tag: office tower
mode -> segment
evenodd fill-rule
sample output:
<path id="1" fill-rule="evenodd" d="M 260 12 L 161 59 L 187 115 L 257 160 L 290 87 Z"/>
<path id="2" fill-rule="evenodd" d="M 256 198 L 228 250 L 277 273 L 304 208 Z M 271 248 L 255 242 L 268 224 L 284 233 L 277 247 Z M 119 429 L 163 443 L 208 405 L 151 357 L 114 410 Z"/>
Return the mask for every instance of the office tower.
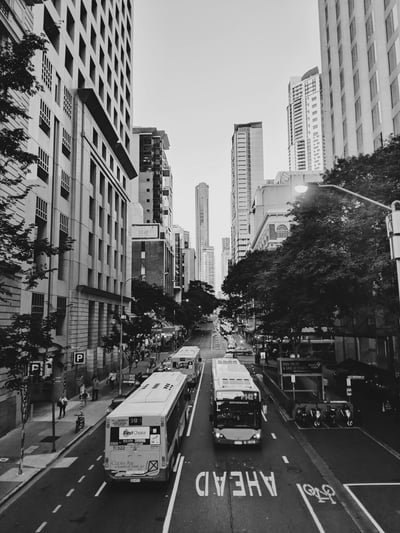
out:
<path id="1" fill-rule="evenodd" d="M 301 77 L 291 77 L 288 87 L 288 103 L 287 110 L 289 170 L 293 171 L 324 170 L 324 148 L 322 126 L 322 92 L 319 72 L 317 67 L 308 71 Z"/>
<path id="2" fill-rule="evenodd" d="M 202 249 L 209 246 L 209 186 L 203 182 L 196 186 L 195 191 L 195 216 L 196 238 L 196 273 L 197 279 L 204 281 L 201 276 L 204 271 L 202 264 Z"/>
<path id="3" fill-rule="evenodd" d="M 184 248 L 183 253 L 183 272 L 184 292 L 187 292 L 189 290 L 190 282 L 196 280 L 195 271 L 195 261 L 196 257 L 195 250 L 196 249 L 188 247 L 189 248 Z"/>
<path id="4" fill-rule="evenodd" d="M 244 257 L 248 249 L 250 236 L 249 231 L 249 214 L 253 198 L 257 187 L 262 185 L 264 178 L 263 155 L 263 131 L 261 122 L 252 122 L 245 124 L 235 124 L 232 139 L 231 162 L 231 231 L 232 259 L 234 264 Z"/>
<path id="5" fill-rule="evenodd" d="M 133 235 L 132 246 L 132 276 L 138 277 L 148 283 L 160 286 L 170 296 L 174 296 L 174 264 L 172 222 L 172 202 L 173 180 L 171 170 L 166 153 L 170 146 L 168 137 L 165 131 L 152 127 L 133 127 L 133 154 L 139 171 L 138 182 L 138 198 L 143 210 L 143 222 L 132 226 Z"/>
<path id="6" fill-rule="evenodd" d="M 221 280 L 222 284 L 223 282 L 226 277 L 228 273 L 229 261 L 231 258 L 231 253 L 230 238 L 225 236 L 222 240 L 221 263 Z"/>
<path id="7" fill-rule="evenodd" d="M 208 284 L 215 289 L 215 263 L 214 246 L 202 246 L 201 251 L 201 262 L 200 260 L 201 267 L 200 276 L 200 280 Z"/>
<path id="8" fill-rule="evenodd" d="M 179 226 L 175 225 L 173 227 L 174 259 L 174 292 L 176 300 L 180 302 L 181 301 L 184 283 L 184 264 L 183 262 L 184 258 L 183 253 L 185 245 L 185 233 L 184 229 Z"/>
<path id="9" fill-rule="evenodd" d="M 324 128 L 326 147 L 326 166 L 331 169 L 336 158 L 371 153 L 378 148 L 391 133 L 400 134 L 400 102 L 398 77 L 400 72 L 399 16 L 400 0 L 365 1 L 349 0 L 338 0 L 334 1 L 318 0 L 319 12 L 321 46 L 324 119 Z"/>
<path id="10" fill-rule="evenodd" d="M 84 353 L 84 362 L 80 372 L 100 373 L 115 362 L 113 354 L 104 352 L 102 337 L 110 333 L 112 314 L 119 311 L 122 292 L 130 292 L 126 282 L 130 275 L 130 241 L 127 236 L 130 223 L 130 207 L 133 201 L 132 182 L 137 175 L 131 156 L 131 120 L 133 107 L 132 94 L 133 7 L 130 0 L 124 0 L 117 3 L 67 0 L 50 2 L 41 2 L 32 7 L 34 34 L 44 33 L 49 41 L 47 51 L 35 56 L 35 73 L 44 90 L 31 99 L 28 113 L 32 118 L 29 123 L 30 140 L 28 150 L 38 155 L 38 163 L 31 166 L 28 179 L 34 186 L 26 200 L 25 209 L 26 222 L 35 224 L 37 238 L 46 238 L 57 247 L 67 236 L 73 239 L 73 250 L 58 257 L 36 257 L 37 268 L 44 262 L 54 271 L 34 289 L 22 291 L 20 312 L 45 317 L 50 312 L 57 312 L 57 326 L 52 332 L 55 342 L 64 347 L 62 367 L 68 394 L 73 393 L 76 383 L 75 352 Z M 129 300 L 122 298 L 124 306 Z"/>

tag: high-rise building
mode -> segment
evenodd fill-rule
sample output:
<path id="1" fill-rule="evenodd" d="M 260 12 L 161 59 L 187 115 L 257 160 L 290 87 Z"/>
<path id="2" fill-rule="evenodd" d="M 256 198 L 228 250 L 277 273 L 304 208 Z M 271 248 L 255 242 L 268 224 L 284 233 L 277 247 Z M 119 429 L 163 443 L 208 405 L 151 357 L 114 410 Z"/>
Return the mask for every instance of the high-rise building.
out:
<path id="1" fill-rule="evenodd" d="M 249 213 L 256 189 L 264 183 L 263 145 L 263 137 L 262 122 L 252 122 L 245 124 L 235 124 L 232 139 L 231 162 L 231 198 L 231 231 L 232 259 L 234 264 L 244 257 L 248 250 L 250 236 L 249 223 Z"/>
<path id="2" fill-rule="evenodd" d="M 132 276 L 139 277 L 149 283 L 159 285 L 170 296 L 174 296 L 174 282 L 176 281 L 174 269 L 174 243 L 172 227 L 172 201 L 173 181 L 171 169 L 165 152 L 170 148 L 168 136 L 165 131 L 152 127 L 133 127 L 133 154 L 139 170 L 138 183 L 138 198 L 143 210 L 143 223 L 133 224 L 132 259 Z"/>
<path id="3" fill-rule="evenodd" d="M 203 280 L 201 276 L 204 271 L 202 263 L 202 249 L 209 246 L 209 187 L 206 183 L 202 182 L 195 187 L 195 216 L 196 238 L 196 273 L 197 279 Z"/>
<path id="4" fill-rule="evenodd" d="M 49 313 L 57 312 L 57 325 L 52 334 L 56 343 L 64 347 L 62 368 L 69 395 L 75 392 L 76 382 L 75 352 L 85 353 L 85 365 L 80 367 L 82 373 L 103 375 L 107 368 L 116 363 L 115 354 L 104 352 L 102 337 L 110 334 L 113 313 L 120 312 L 120 301 L 125 306 L 130 300 L 124 297 L 131 290 L 126 282 L 130 275 L 131 255 L 129 231 L 132 204 L 135 200 L 133 183 L 137 173 L 132 161 L 131 123 L 133 110 L 133 6 L 131 0 L 115 2 L 94 2 L 87 0 L 56 0 L 52 2 L 32 2 L 33 33 L 45 35 L 50 40 L 46 52 L 35 55 L 35 73 L 44 90 L 31 99 L 28 113 L 32 118 L 29 123 L 30 140 L 28 150 L 38 155 L 38 164 L 32 165 L 28 178 L 33 187 L 26 200 L 25 217 L 27 224 L 34 223 L 38 239 L 46 238 L 56 247 L 69 236 L 73 241 L 73 250 L 60 256 L 35 258 L 37 269 L 43 264 L 52 269 L 47 279 L 41 281 L 34 289 L 21 291 L 20 312 L 45 317 Z M 22 1 L 10 3 L 21 8 Z"/>
<path id="5" fill-rule="evenodd" d="M 289 170 L 294 171 L 312 171 L 324 169 L 324 149 L 322 125 L 322 95 L 320 77 L 317 66 L 307 72 L 301 77 L 291 77 L 288 88 L 288 103 L 287 110 Z"/>
<path id="6" fill-rule="evenodd" d="M 331 169 L 336 158 L 371 153 L 378 147 L 393 133 L 400 134 L 400 97 L 399 84 L 400 62 L 399 22 L 400 0 L 365 1 L 349 0 L 338 0 L 334 2 L 318 0 L 319 11 L 322 69 L 323 106 L 324 110 L 324 129 L 326 148 L 326 166 Z"/>
<path id="7" fill-rule="evenodd" d="M 200 280 L 210 285 L 211 287 L 215 288 L 215 261 L 214 246 L 202 246 L 201 251 L 201 263 Z"/>
<path id="8" fill-rule="evenodd" d="M 229 262 L 231 258 L 231 253 L 230 238 L 225 236 L 222 240 L 221 263 L 221 280 L 222 284 L 227 275 L 228 274 Z"/>

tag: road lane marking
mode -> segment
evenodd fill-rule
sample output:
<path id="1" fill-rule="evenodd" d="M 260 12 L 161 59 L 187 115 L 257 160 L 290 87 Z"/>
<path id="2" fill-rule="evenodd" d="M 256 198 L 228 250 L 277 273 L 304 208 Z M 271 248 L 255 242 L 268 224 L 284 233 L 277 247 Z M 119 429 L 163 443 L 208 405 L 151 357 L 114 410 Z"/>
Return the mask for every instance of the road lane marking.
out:
<path id="1" fill-rule="evenodd" d="M 232 490 L 232 496 L 240 497 L 248 495 L 253 496 L 256 488 L 259 497 L 264 496 L 261 487 L 265 487 L 264 494 L 277 497 L 277 490 L 274 473 L 265 474 L 261 471 L 226 471 L 217 473 L 214 471 L 202 471 L 196 476 L 195 487 L 197 493 L 199 497 L 205 497 L 217 495 L 219 497 L 223 497 L 225 493 L 225 489 Z M 232 481 L 229 485 L 227 482 L 228 479 Z"/>
<path id="2" fill-rule="evenodd" d="M 272 438 L 276 440 L 277 438 L 275 433 L 271 433 Z"/>
<path id="3" fill-rule="evenodd" d="M 163 526 L 162 533 L 168 533 L 171 521 L 173 509 L 175 501 L 179 483 L 183 465 L 184 460 L 184 456 L 181 456 L 180 464 L 179 464 L 176 476 L 174 482 L 174 484 L 165 519 Z"/>
<path id="4" fill-rule="evenodd" d="M 97 457 L 96 460 L 97 461 L 101 460 L 102 456 L 103 455 L 101 455 Z"/>
<path id="5" fill-rule="evenodd" d="M 306 496 L 300 484 L 296 484 L 297 487 L 309 511 L 319 532 L 321 533 L 325 533 L 323 528 L 318 518 Z"/>
<path id="6" fill-rule="evenodd" d="M 40 533 L 44 528 L 47 524 L 47 522 L 43 522 L 37 529 L 35 532 L 36 533 Z"/>
<path id="7" fill-rule="evenodd" d="M 357 486 L 359 484 L 344 484 L 345 489 L 346 489 L 354 500 L 373 524 L 375 526 L 379 533 L 385 533 L 385 532 L 379 525 L 369 512 L 367 510 L 361 502 L 355 495 L 351 489 L 350 490 L 349 485 L 353 486 Z"/>
<path id="8" fill-rule="evenodd" d="M 106 486 L 106 482 L 103 482 L 102 484 L 95 494 L 95 497 L 98 497 L 102 491 L 105 487 Z"/>
<path id="9" fill-rule="evenodd" d="M 52 513 L 55 514 L 61 507 L 60 503 L 59 505 L 58 505 L 53 509 Z"/>
<path id="10" fill-rule="evenodd" d="M 177 470 L 178 465 L 180 460 L 181 454 L 181 452 L 179 452 L 176 459 L 175 463 L 173 467 L 173 472 L 176 472 Z"/>
<path id="11" fill-rule="evenodd" d="M 186 437 L 190 436 L 192 426 L 194 418 L 194 415 L 197 403 L 203 377 L 204 373 L 205 364 L 203 363 L 202 362 L 202 367 L 200 379 L 198 383 L 196 395 L 192 410 L 191 409 L 191 414 L 188 428 L 186 433 Z"/>
<path id="12" fill-rule="evenodd" d="M 78 483 L 80 483 L 84 480 L 86 476 L 84 475 L 82 476 L 81 477 L 78 481 Z"/>
<path id="13" fill-rule="evenodd" d="M 400 454 L 388 445 L 380 441 L 373 436 L 362 428 L 355 428 L 353 429 L 358 429 L 367 436 L 390 453 L 399 460 L 400 460 Z"/>
<path id="14" fill-rule="evenodd" d="M 282 459 L 284 463 L 288 464 L 289 462 L 288 458 L 286 456 L 282 456 Z"/>
<path id="15" fill-rule="evenodd" d="M 94 464 L 90 465 L 90 467 L 88 469 L 89 471 L 93 469 L 94 468 Z"/>
<path id="16" fill-rule="evenodd" d="M 71 489 L 70 490 L 66 495 L 66 497 L 68 497 L 73 493 L 75 489 L 73 488 Z"/>
<path id="17" fill-rule="evenodd" d="M 266 423 L 267 421 L 267 419 L 265 414 L 263 413 L 265 412 L 261 412 L 263 418 Z"/>

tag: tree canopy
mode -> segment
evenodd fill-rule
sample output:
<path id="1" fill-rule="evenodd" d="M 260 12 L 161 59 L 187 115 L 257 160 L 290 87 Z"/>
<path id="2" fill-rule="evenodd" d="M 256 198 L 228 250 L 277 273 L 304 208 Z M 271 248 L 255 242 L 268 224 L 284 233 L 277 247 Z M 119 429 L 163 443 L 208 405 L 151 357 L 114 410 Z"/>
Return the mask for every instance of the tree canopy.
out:
<path id="1" fill-rule="evenodd" d="M 292 205 L 293 224 L 291 234 L 275 252 L 253 252 L 233 267 L 224 282 L 223 289 L 230 297 L 240 297 L 248 302 L 256 297 L 265 329 L 272 333 L 298 331 L 307 326 L 334 328 L 339 317 L 344 321 L 351 316 L 353 326 L 360 332 L 371 314 L 382 318 L 381 322 L 394 327 L 393 313 L 398 314 L 398 292 L 394 265 L 390 258 L 385 220 L 386 210 L 348 194 L 331 188 L 322 188 L 314 185 Z M 372 154 L 338 160 L 333 169 L 326 172 L 323 178 L 324 184 L 338 185 L 389 206 L 395 200 L 400 199 L 400 137 L 394 137 Z"/>

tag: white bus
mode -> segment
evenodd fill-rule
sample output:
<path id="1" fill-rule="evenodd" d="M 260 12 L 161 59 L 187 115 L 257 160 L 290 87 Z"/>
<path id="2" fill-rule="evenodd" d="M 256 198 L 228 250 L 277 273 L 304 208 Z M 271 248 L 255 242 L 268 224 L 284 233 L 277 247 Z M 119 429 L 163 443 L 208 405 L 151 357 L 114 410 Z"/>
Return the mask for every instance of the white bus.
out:
<path id="1" fill-rule="evenodd" d="M 212 436 L 216 444 L 253 445 L 261 445 L 262 412 L 263 408 L 261 393 L 245 366 L 235 359 L 212 359 L 212 383 L 210 420 L 212 427 Z"/>
<path id="2" fill-rule="evenodd" d="M 175 354 L 170 357 L 171 370 L 181 372 L 186 375 L 188 378 L 189 387 L 195 387 L 198 381 L 201 371 L 201 365 L 200 348 L 197 346 L 182 346 Z"/>
<path id="3" fill-rule="evenodd" d="M 168 479 L 179 449 L 189 415 L 189 402 L 190 396 L 187 385 L 187 377 L 179 372 L 156 372 L 143 382 L 140 387 L 129 396 L 106 417 L 105 444 L 105 456 L 104 465 L 106 481 L 120 481 L 139 482 L 143 480 L 154 481 L 164 481 Z"/>

